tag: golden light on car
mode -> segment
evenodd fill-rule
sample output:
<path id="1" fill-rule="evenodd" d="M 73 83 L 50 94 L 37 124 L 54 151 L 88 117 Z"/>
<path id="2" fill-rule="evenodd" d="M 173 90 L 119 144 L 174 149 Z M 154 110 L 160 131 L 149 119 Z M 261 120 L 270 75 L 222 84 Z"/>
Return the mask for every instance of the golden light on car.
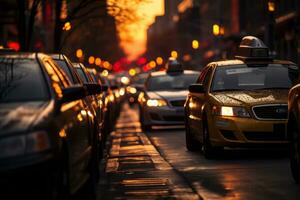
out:
<path id="1" fill-rule="evenodd" d="M 165 100 L 161 99 L 148 99 L 146 104 L 147 104 L 148 107 L 157 107 L 166 106 L 167 104 Z"/>
<path id="2" fill-rule="evenodd" d="M 220 26 L 218 24 L 214 24 L 213 27 L 213 35 L 218 36 L 220 33 Z"/>
<path id="3" fill-rule="evenodd" d="M 270 12 L 274 12 L 275 10 L 275 2 L 271 1 L 268 1 L 268 11 Z"/>
<path id="4" fill-rule="evenodd" d="M 64 129 L 62 129 L 61 131 L 60 129 L 59 135 L 61 138 L 65 138 L 67 135 Z"/>
<path id="5" fill-rule="evenodd" d="M 136 75 L 136 70 L 132 68 L 131 68 L 128 73 L 129 73 L 130 76 L 132 76 Z"/>
<path id="6" fill-rule="evenodd" d="M 106 78 L 109 74 L 108 69 L 107 71 L 106 69 L 102 71 L 101 75 L 105 76 Z"/>
<path id="7" fill-rule="evenodd" d="M 65 22 L 64 26 L 63 26 L 62 30 L 67 31 L 71 30 L 72 27 L 70 22 Z"/>
<path id="8" fill-rule="evenodd" d="M 175 59 L 178 57 L 178 52 L 174 50 L 172 51 L 171 52 L 171 57 Z"/>
<path id="9" fill-rule="evenodd" d="M 90 56 L 88 60 L 89 65 L 90 64 L 94 64 L 95 62 L 95 57 L 94 56 Z"/>
<path id="10" fill-rule="evenodd" d="M 81 112 L 80 112 L 82 116 L 87 116 L 87 111 L 85 110 L 81 110 Z"/>
<path id="11" fill-rule="evenodd" d="M 198 49 L 199 47 L 199 41 L 197 40 L 193 40 L 192 43 L 192 48 L 194 49 Z"/>
<path id="12" fill-rule="evenodd" d="M 156 66 L 156 62 L 155 61 L 151 61 L 149 64 L 150 68 L 155 68 Z"/>
<path id="13" fill-rule="evenodd" d="M 96 58 L 95 60 L 95 64 L 98 66 L 102 65 L 101 64 L 101 59 L 100 58 Z"/>
<path id="14" fill-rule="evenodd" d="M 76 52 L 76 57 L 78 58 L 82 58 L 83 56 L 83 50 L 81 49 L 77 49 Z"/>
<path id="15" fill-rule="evenodd" d="M 137 93 L 137 89 L 135 87 L 129 86 L 128 85 L 127 90 L 128 92 L 132 94 L 136 94 Z"/>
<path id="16" fill-rule="evenodd" d="M 162 57 L 158 57 L 156 58 L 156 62 L 158 65 L 162 65 L 163 63 L 163 58 Z"/>

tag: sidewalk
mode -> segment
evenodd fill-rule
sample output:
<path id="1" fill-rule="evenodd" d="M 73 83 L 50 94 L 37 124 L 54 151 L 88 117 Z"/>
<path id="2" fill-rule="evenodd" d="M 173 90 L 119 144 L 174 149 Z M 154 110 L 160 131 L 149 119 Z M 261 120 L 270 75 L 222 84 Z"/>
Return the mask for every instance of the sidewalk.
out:
<path id="1" fill-rule="evenodd" d="M 99 199 L 103 200 L 106 199 L 201 199 L 170 166 L 159 153 L 151 143 L 147 136 L 141 131 L 137 112 L 125 104 L 123 108 L 117 123 L 115 132 L 111 132 L 111 147 L 107 158 L 102 165 L 106 167 L 102 170 L 102 174 L 99 186 Z"/>

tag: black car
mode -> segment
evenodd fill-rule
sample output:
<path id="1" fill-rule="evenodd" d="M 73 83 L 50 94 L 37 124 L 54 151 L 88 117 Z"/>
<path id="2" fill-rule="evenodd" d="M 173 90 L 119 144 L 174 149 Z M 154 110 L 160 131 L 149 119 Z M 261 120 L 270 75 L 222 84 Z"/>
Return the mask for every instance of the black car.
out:
<path id="1" fill-rule="evenodd" d="M 90 130 L 90 124 L 92 119 L 89 114 L 89 109 L 83 100 L 88 95 L 94 95 L 96 91 L 90 93 L 81 85 L 73 85 L 65 74 L 49 56 L 41 53 L 12 53 L 0 56 L 0 150 L 0 181 L 2 194 L 12 199 L 15 194 L 22 194 L 22 198 L 28 199 L 26 195 L 29 191 L 31 200 L 35 195 L 39 199 L 65 199 L 70 195 L 74 194 L 84 185 L 88 183 L 92 184 L 90 188 L 94 188 L 97 169 L 96 143 Z M 23 189 L 26 193 L 18 192 Z"/>
<path id="2" fill-rule="evenodd" d="M 94 90 L 98 91 L 98 92 L 102 90 L 101 86 L 97 84 L 93 84 L 85 83 L 81 80 L 80 76 L 75 69 L 72 63 L 65 55 L 61 54 L 52 54 L 51 56 L 59 65 L 59 66 L 65 73 L 71 81 L 71 84 L 75 85 L 78 84 L 83 85 L 88 91 L 93 92 Z M 90 112 L 88 113 L 91 118 L 92 118 L 92 122 L 90 124 L 90 128 L 94 133 L 94 137 L 98 142 L 99 156 L 103 155 L 102 149 L 103 150 L 101 144 L 104 143 L 100 140 L 102 140 L 102 135 L 101 131 L 100 122 L 98 121 L 97 110 L 97 104 L 95 107 L 95 103 L 93 95 L 90 95 L 85 97 L 84 102 L 87 107 L 88 107 Z M 97 177 L 99 176 L 98 174 Z"/>

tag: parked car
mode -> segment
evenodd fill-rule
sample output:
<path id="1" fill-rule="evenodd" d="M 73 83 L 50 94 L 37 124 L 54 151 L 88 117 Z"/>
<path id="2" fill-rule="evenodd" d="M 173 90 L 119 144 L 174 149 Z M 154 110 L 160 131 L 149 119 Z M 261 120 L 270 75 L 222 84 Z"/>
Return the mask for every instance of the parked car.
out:
<path id="1" fill-rule="evenodd" d="M 51 56 L 61 69 L 67 75 L 70 80 L 72 85 L 78 84 L 81 85 L 86 88 L 86 90 L 93 92 L 94 90 L 99 91 L 97 92 L 102 91 L 102 87 L 97 84 L 89 84 L 83 83 L 83 82 L 75 69 L 72 63 L 65 55 L 61 54 L 52 54 Z M 91 119 L 90 126 L 90 132 L 91 130 L 94 134 L 94 138 L 97 142 L 98 140 L 97 145 L 99 150 L 97 155 L 99 156 L 103 155 L 102 149 L 103 150 L 101 138 L 102 138 L 101 134 L 101 128 L 100 128 L 98 120 L 96 107 L 94 106 L 94 102 L 93 95 L 89 95 L 84 98 L 84 102 L 85 106 L 89 109 L 88 113 L 92 120 Z M 99 174 L 97 176 L 99 179 Z"/>
<path id="2" fill-rule="evenodd" d="M 129 104 L 132 105 L 138 103 L 138 97 L 140 93 L 144 89 L 144 85 L 149 74 L 147 73 L 142 73 L 138 74 L 134 77 L 131 79 L 131 83 L 130 84 L 126 89 L 128 94 L 127 96 Z"/>
<path id="3" fill-rule="evenodd" d="M 207 65 L 202 71 L 197 82 L 189 87 L 189 93 L 185 105 L 186 145 L 187 149 L 192 151 L 201 148 L 205 157 L 210 158 L 225 147 L 237 147 L 266 146 L 270 145 L 277 146 L 285 146 L 289 143 L 286 134 L 286 123 L 288 115 L 287 96 L 290 89 L 299 75 L 298 67 L 290 61 L 276 60 L 269 56 L 269 51 L 262 41 L 252 36 L 244 37 L 240 45 L 239 54 L 236 60 L 229 60 L 213 62 Z"/>
<path id="4" fill-rule="evenodd" d="M 292 174 L 294 179 L 296 183 L 300 184 L 300 134 L 299 130 L 300 126 L 300 111 L 300 96 L 299 98 L 300 92 L 300 84 L 298 84 L 291 89 L 288 96 L 288 106 L 289 110 L 288 119 L 288 133 L 291 144 L 290 145 L 290 162 Z"/>
<path id="5" fill-rule="evenodd" d="M 66 75 L 50 57 L 41 53 L 11 53 L 0 55 L 0 113 L 0 180 L 2 195 L 11 198 L 15 195 L 22 194 L 21 198 L 31 199 L 35 196 L 39 199 L 66 199 L 88 183 L 91 190 L 86 193 L 92 195 L 96 182 L 95 177 L 97 170 L 98 159 L 95 153 L 97 148 L 89 125 L 92 119 L 89 114 L 89 110 L 83 99 L 88 95 L 96 95 L 96 91 L 88 91 L 81 85 L 72 83 Z M 33 192 L 27 197 L 26 192 Z"/>

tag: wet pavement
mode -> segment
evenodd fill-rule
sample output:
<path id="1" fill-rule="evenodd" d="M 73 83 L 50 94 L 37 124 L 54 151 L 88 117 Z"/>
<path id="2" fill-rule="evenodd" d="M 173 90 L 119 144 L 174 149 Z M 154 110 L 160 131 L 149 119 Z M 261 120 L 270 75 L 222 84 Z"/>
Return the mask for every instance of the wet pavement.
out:
<path id="1" fill-rule="evenodd" d="M 185 147 L 185 133 L 184 129 L 156 129 L 150 132 L 145 133 L 141 132 L 137 109 L 132 109 L 125 105 L 116 126 L 116 130 L 111 135 L 111 147 L 107 157 L 102 164 L 103 168 L 101 180 L 98 189 L 99 199 L 211 199 L 300 199 L 300 186 L 295 184 L 291 177 L 286 149 L 227 149 L 214 160 L 208 160 L 204 158 L 200 152 L 188 152 Z"/>

